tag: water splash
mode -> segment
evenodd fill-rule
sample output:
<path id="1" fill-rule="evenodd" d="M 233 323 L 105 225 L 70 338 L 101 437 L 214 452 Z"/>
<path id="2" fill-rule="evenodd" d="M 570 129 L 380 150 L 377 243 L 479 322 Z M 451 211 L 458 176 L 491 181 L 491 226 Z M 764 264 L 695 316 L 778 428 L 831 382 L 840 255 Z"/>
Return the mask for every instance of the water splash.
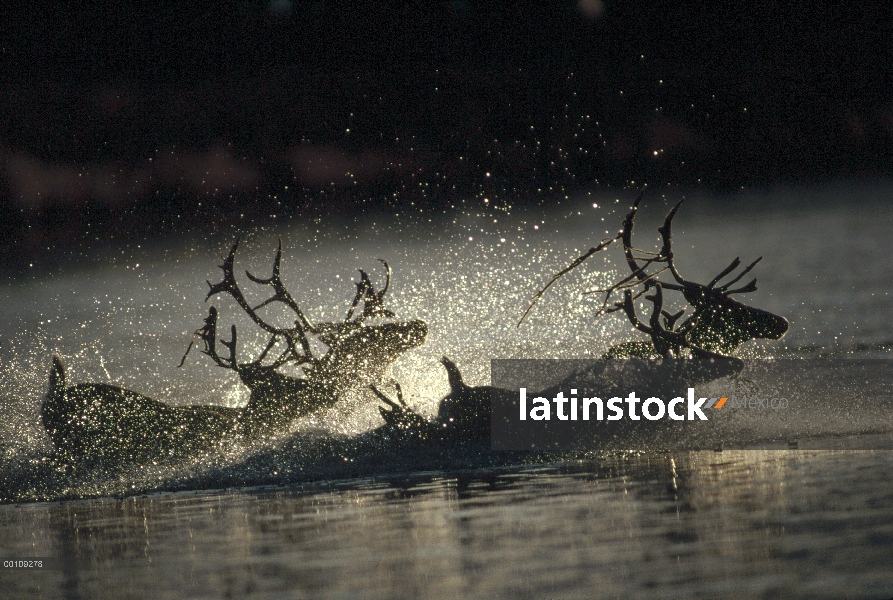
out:
<path id="1" fill-rule="evenodd" d="M 0 326 L 0 440 L 3 449 L 0 471 L 6 501 L 130 494 L 141 491 L 286 481 L 353 475 L 370 466 L 329 454 L 380 423 L 372 396 L 356 396 L 343 409 L 296 423 L 294 431 L 266 445 L 178 465 L 147 465 L 116 474 L 87 468 L 72 472 L 54 462 L 38 416 L 52 351 L 67 357 L 71 381 L 113 382 L 172 404 L 215 403 L 233 407 L 245 402 L 247 392 L 234 375 L 200 362 L 178 371 L 175 364 L 206 311 L 204 279 L 217 279 L 217 258 L 232 240 L 219 238 L 158 247 L 126 248 L 128 256 L 95 269 L 0 287 L 6 318 Z M 593 202 L 592 195 L 550 210 L 466 211 L 432 224 L 377 217 L 360 227 L 293 226 L 273 232 L 260 229 L 245 235 L 239 268 L 264 273 L 279 235 L 284 244 L 283 278 L 315 321 L 342 318 L 358 268 L 370 268 L 380 256 L 394 268 L 391 308 L 401 317 L 426 320 L 431 333 L 426 345 L 396 361 L 390 374 L 403 384 L 410 407 L 430 418 L 449 388 L 438 358 L 450 355 L 471 385 L 488 384 L 490 358 L 584 358 L 598 356 L 613 344 L 638 337 L 622 319 L 594 318 L 595 303 L 580 293 L 614 280 L 622 265 L 621 256 L 606 256 L 553 289 L 518 330 L 514 325 L 535 290 L 620 220 L 627 207 L 610 194 Z M 743 357 L 890 357 L 892 334 L 890 284 L 893 266 L 882 245 L 868 242 L 887 238 L 889 211 L 829 205 L 806 214 L 763 207 L 759 220 L 747 204 L 714 205 L 706 201 L 678 224 L 677 258 L 692 278 L 706 280 L 736 255 L 764 254 L 759 305 L 790 318 L 793 327 L 783 343 L 749 343 L 742 348 Z M 444 461 L 389 456 L 380 469 L 487 464 L 479 448 Z M 640 231 L 655 231 L 663 210 L 643 212 Z M 221 307 L 221 312 L 248 331 L 235 306 Z M 245 335 L 245 343 L 262 344 L 261 337 Z"/>

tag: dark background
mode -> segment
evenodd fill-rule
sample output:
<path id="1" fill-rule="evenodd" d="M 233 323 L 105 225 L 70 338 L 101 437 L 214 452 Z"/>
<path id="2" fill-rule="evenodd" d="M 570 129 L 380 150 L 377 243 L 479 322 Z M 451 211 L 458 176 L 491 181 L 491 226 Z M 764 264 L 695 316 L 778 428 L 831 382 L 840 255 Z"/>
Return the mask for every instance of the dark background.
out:
<path id="1" fill-rule="evenodd" d="M 577 189 L 641 184 L 724 193 L 744 188 L 886 178 L 893 172 L 893 10 L 888 3 L 717 3 L 713 5 L 674 3 L 429 1 L 423 2 L 277 1 L 272 2 L 60 4 L 6 4 L 0 29 L 0 265 L 11 275 L 60 250 L 185 231 L 210 231 L 323 213 L 448 211 L 462 207 L 554 202 Z"/>

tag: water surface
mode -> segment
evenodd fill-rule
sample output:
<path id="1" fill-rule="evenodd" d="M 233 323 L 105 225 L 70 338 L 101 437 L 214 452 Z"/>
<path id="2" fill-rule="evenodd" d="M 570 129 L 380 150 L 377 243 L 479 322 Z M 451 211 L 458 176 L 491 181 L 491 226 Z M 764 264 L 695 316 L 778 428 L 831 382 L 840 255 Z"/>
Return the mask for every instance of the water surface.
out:
<path id="1" fill-rule="evenodd" d="M 118 384 L 173 404 L 208 402 L 236 406 L 248 398 L 238 380 L 197 353 L 176 369 L 192 331 L 203 323 L 207 280 L 218 281 L 220 259 L 234 239 L 221 236 L 125 247 L 56 275 L 5 284 L 0 290 L 7 317 L 0 325 L 0 435 L 5 505 L 0 506 L 0 554 L 7 556 L 78 556 L 80 569 L 36 573 L 1 571 L 5 597 L 181 596 L 202 597 L 653 597 L 884 598 L 893 596 L 893 454 L 887 450 L 779 450 L 596 455 L 534 464 L 481 464 L 471 455 L 460 470 L 399 459 L 376 466 L 374 477 L 345 478 L 351 471 L 331 468 L 333 457 L 306 456 L 300 441 L 307 431 L 352 436 L 380 423 L 372 399 L 356 397 L 348 409 L 296 424 L 296 431 L 252 454 L 174 467 L 153 464 L 117 473 L 66 474 L 47 467 L 49 443 L 38 421 L 52 351 L 66 358 L 71 382 L 94 381 Z M 401 317 L 425 319 L 431 332 L 427 344 L 400 358 L 392 370 L 415 410 L 431 416 L 448 385 L 438 357 L 450 355 L 473 385 L 488 383 L 490 358 L 589 358 L 637 335 L 620 316 L 593 318 L 599 300 L 579 292 L 614 281 L 625 267 L 618 253 L 596 256 L 551 289 L 520 328 L 515 326 L 533 292 L 573 258 L 615 231 L 632 197 L 592 193 L 547 210 L 471 210 L 428 225 L 424 219 L 379 219 L 358 223 L 322 223 L 244 232 L 236 270 L 267 276 L 278 236 L 283 240 L 283 278 L 313 321 L 339 319 L 349 304 L 358 267 L 381 282 L 380 256 L 394 268 L 389 307 Z M 741 299 L 790 319 L 790 333 L 780 342 L 748 343 L 743 356 L 888 358 L 893 347 L 893 262 L 889 252 L 893 212 L 886 205 L 887 187 L 840 187 L 725 198 L 689 198 L 674 221 L 675 258 L 685 278 L 707 282 L 737 255 L 746 264 L 759 255 L 758 291 Z M 644 205 L 634 238 L 639 247 L 658 247 L 656 230 L 670 202 L 655 196 Z M 230 302 L 214 300 L 224 319 L 238 324 L 241 342 L 257 351 L 264 342 Z M 872 447 L 872 440 L 855 437 L 842 447 Z"/>

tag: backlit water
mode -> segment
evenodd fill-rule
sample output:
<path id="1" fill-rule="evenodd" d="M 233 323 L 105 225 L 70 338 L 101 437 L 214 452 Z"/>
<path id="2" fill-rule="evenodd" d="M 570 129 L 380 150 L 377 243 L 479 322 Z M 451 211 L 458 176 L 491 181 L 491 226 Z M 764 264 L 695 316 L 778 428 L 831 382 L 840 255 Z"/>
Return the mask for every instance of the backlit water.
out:
<path id="1" fill-rule="evenodd" d="M 893 453 L 888 450 L 757 450 L 609 454 L 562 462 L 426 470 L 424 461 L 377 464 L 374 476 L 350 478 L 327 457 L 303 456 L 299 441 L 308 431 L 352 435 L 379 424 L 371 398 L 355 398 L 346 409 L 297 424 L 295 433 L 250 455 L 174 468 L 150 465 L 110 476 L 70 476 L 45 467 L 49 444 L 38 419 L 52 351 L 65 358 L 70 382 L 110 382 L 174 404 L 217 403 L 235 406 L 248 398 L 236 378 L 195 352 L 177 369 L 193 330 L 203 324 L 207 283 L 220 280 L 218 265 L 236 234 L 109 249 L 52 276 L 16 281 L 0 287 L 5 318 L 0 325 L 0 433 L 4 505 L 0 505 L 0 554 L 7 557 L 80 557 L 76 569 L 35 572 L 0 570 L 1 597 L 533 597 L 644 597 L 893 598 Z M 519 329 L 516 324 L 533 293 L 572 259 L 617 230 L 631 194 L 584 193 L 548 210 L 476 208 L 428 220 L 425 215 L 298 224 L 242 233 L 236 275 L 249 286 L 243 271 L 268 276 L 277 238 L 283 241 L 283 278 L 312 321 L 341 319 L 352 297 L 357 268 L 366 269 L 376 284 L 384 279 L 379 257 L 395 270 L 388 305 L 401 318 L 421 318 L 429 324 L 429 342 L 401 357 L 392 370 L 415 410 L 431 416 L 448 388 L 439 356 L 453 358 L 470 384 L 488 384 L 491 357 L 582 358 L 598 356 L 612 344 L 638 337 L 619 315 L 593 318 L 598 301 L 579 292 L 614 282 L 625 268 L 617 251 L 595 256 L 548 291 Z M 740 299 L 789 318 L 792 328 L 782 341 L 747 344 L 744 356 L 889 358 L 893 342 L 893 217 L 888 186 L 841 186 L 722 198 L 689 197 L 674 221 L 676 262 L 686 278 L 706 283 L 738 255 L 746 265 L 759 255 L 758 291 Z M 638 247 L 657 250 L 659 225 L 671 201 L 654 193 L 644 206 L 633 238 Z M 213 300 L 224 320 L 239 325 L 240 343 L 256 352 L 263 342 L 232 302 Z M 889 435 L 848 439 L 844 447 L 890 447 Z"/>

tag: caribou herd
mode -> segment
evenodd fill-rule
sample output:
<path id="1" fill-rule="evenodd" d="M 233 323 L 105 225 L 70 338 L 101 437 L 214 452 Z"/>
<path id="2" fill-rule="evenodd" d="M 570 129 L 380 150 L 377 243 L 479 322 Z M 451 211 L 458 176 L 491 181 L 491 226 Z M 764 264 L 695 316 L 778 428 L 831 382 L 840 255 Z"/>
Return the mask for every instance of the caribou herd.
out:
<path id="1" fill-rule="evenodd" d="M 283 248 L 279 245 L 268 279 L 245 273 L 251 283 L 270 288 L 271 296 L 252 307 L 235 278 L 236 241 L 221 266 L 224 281 L 210 285 L 207 299 L 227 294 L 270 339 L 264 348 L 251 359 L 238 347 L 236 326 L 231 326 L 228 341 L 218 336 L 218 310 L 213 306 L 192 339 L 203 344 L 202 352 L 217 366 L 235 371 L 251 395 L 243 408 L 230 408 L 215 404 L 174 406 L 117 386 L 87 382 L 68 387 L 62 358 L 53 355 L 49 389 L 41 410 L 43 424 L 59 457 L 72 463 L 87 459 L 120 464 L 185 458 L 226 448 L 229 444 L 268 439 L 287 431 L 299 419 L 338 406 L 349 392 L 371 389 L 383 405 L 379 408 L 385 423 L 374 433 L 382 440 L 413 439 L 420 443 L 460 444 L 485 440 L 490 434 L 490 401 L 495 388 L 467 386 L 457 366 L 447 358 L 442 359 L 451 387 L 433 420 L 426 419 L 406 404 L 399 383 L 389 381 L 387 369 L 400 355 L 424 343 L 429 329 L 421 320 L 401 321 L 384 306 L 392 272 L 385 261 L 386 281 L 379 291 L 362 270 L 356 293 L 343 322 L 310 322 L 279 276 Z M 728 358 L 743 343 L 754 338 L 779 339 L 789 329 L 785 318 L 746 305 L 730 296 L 756 291 L 756 279 L 739 287 L 732 287 L 756 266 L 758 259 L 722 284 L 741 263 L 737 258 L 706 285 L 686 280 L 677 269 L 672 248 L 671 226 L 679 205 L 671 209 L 659 231 L 663 244 L 657 252 L 636 249 L 632 243 L 633 228 L 641 197 L 637 198 L 615 238 L 604 240 L 571 263 L 534 296 L 531 308 L 552 284 L 594 254 L 619 243 L 631 272 L 603 291 L 604 299 L 594 317 L 619 312 L 648 338 L 612 346 L 603 359 L 638 358 Z M 288 326 L 277 325 L 263 315 L 266 306 L 283 306 L 294 319 Z M 665 295 L 677 291 L 688 306 L 674 314 L 665 309 Z M 651 314 L 641 319 L 634 304 L 640 297 L 651 304 Z M 396 402 L 382 391 L 387 384 L 396 391 Z M 180 366 L 193 346 L 190 342 Z"/>

